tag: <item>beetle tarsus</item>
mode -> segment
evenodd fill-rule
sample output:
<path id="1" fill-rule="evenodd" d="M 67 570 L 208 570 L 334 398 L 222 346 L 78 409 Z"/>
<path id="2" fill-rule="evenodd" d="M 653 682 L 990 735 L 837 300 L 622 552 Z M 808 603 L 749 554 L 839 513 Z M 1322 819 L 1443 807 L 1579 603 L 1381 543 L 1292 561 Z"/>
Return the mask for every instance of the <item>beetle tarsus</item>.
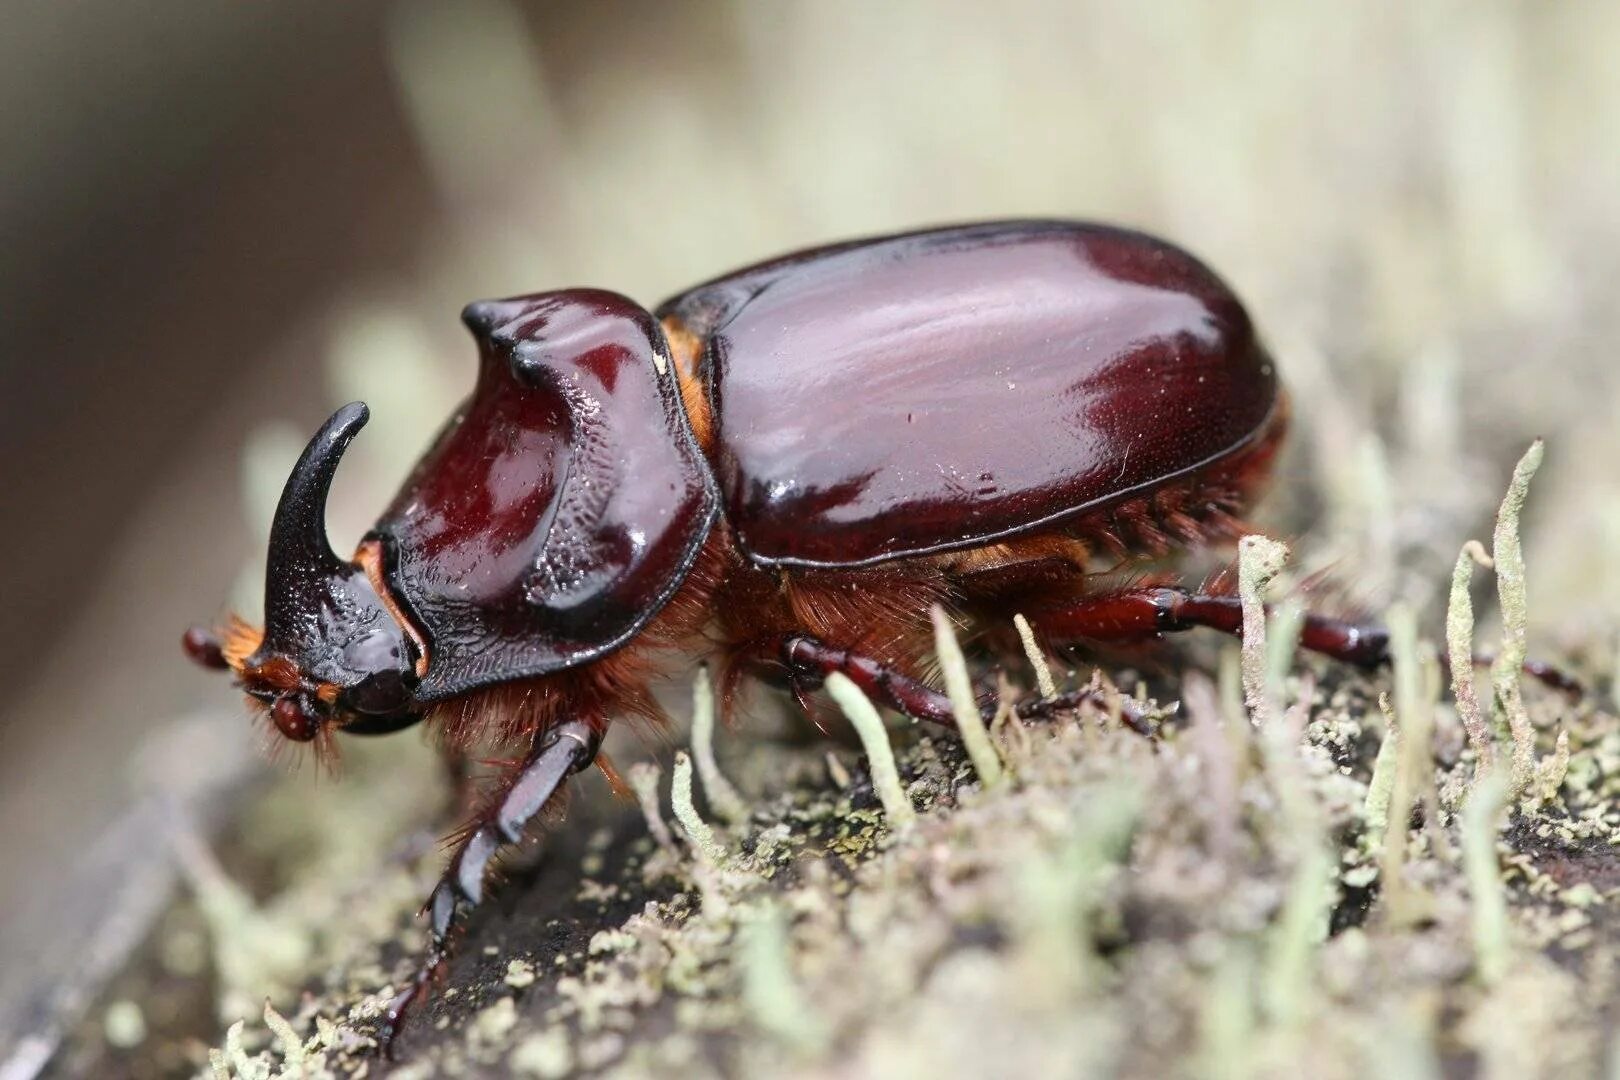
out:
<path id="1" fill-rule="evenodd" d="M 382 1054 L 389 1060 L 393 1060 L 395 1040 L 409 1011 L 419 997 L 427 992 L 432 983 L 443 977 L 447 958 L 443 953 L 433 959 L 425 961 L 410 984 L 390 1001 L 376 1036 Z"/>
<path id="2" fill-rule="evenodd" d="M 1033 697 L 1019 703 L 1014 710 L 1018 718 L 1025 720 L 1046 720 L 1061 712 L 1075 710 L 1086 704 L 1090 704 L 1106 712 L 1117 702 L 1120 720 L 1138 734 L 1151 739 L 1158 735 L 1147 714 L 1134 699 L 1118 691 L 1110 692 L 1099 687 L 1088 686 L 1058 693 L 1050 697 Z"/>
<path id="3" fill-rule="evenodd" d="M 447 970 L 456 915 L 461 905 L 474 906 L 481 902 L 489 862 L 502 846 L 518 842 L 526 825 L 543 809 L 568 777 L 592 764 L 601 741 L 601 726 L 576 719 L 549 728 L 539 736 L 529 757 L 512 775 L 504 791 L 489 806 L 479 822 L 459 841 L 444 873 L 422 910 L 429 916 L 429 944 L 412 979 L 389 1003 L 375 1037 L 384 1055 L 392 1058 L 394 1043 L 410 1011 Z"/>
<path id="4" fill-rule="evenodd" d="M 1584 685 L 1575 677 L 1547 662 L 1532 659 L 1524 661 L 1520 670 L 1526 675 L 1536 679 L 1545 685 L 1577 699 L 1584 695 Z"/>
<path id="5" fill-rule="evenodd" d="M 1521 673 L 1560 693 L 1577 700 L 1584 696 L 1585 689 L 1580 680 L 1550 663 L 1534 659 L 1526 659 L 1521 665 Z M 1496 661 L 1495 654 L 1480 652 L 1472 655 L 1473 666 L 1477 668 L 1491 667 Z M 1439 660 L 1448 677 L 1450 673 L 1449 659 L 1442 651 Z"/>

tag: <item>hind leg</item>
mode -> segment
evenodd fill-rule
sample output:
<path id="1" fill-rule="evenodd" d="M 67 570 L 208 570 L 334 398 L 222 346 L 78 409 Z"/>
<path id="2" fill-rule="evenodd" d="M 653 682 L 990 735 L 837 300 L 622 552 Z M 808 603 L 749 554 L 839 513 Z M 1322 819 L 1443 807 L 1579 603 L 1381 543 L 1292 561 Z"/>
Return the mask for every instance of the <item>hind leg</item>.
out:
<path id="1" fill-rule="evenodd" d="M 1170 634 L 1200 628 L 1212 629 L 1236 637 L 1242 637 L 1242 605 L 1236 596 L 1196 591 L 1169 585 L 1148 585 L 1130 587 L 1080 597 L 1060 606 L 1025 612 L 1033 625 L 1055 643 L 1145 642 Z M 1300 647 L 1336 660 L 1369 670 L 1389 663 L 1389 634 L 1382 625 L 1307 613 L 1301 628 Z M 1580 693 L 1580 683 L 1552 666 L 1532 659 L 1522 666 L 1525 674 L 1561 691 Z M 1488 657 L 1475 657 L 1478 664 L 1490 663 Z"/>
<path id="2" fill-rule="evenodd" d="M 1237 596 L 1203 593 L 1165 584 L 1132 587 L 1080 597 L 1060 607 L 1026 611 L 1031 624 L 1056 643 L 1111 642 L 1128 643 L 1149 641 L 1170 634 L 1202 627 L 1241 637 L 1242 609 Z M 1388 661 L 1388 633 L 1383 627 L 1307 613 L 1301 632 L 1301 647 L 1361 667 L 1376 667 Z"/>

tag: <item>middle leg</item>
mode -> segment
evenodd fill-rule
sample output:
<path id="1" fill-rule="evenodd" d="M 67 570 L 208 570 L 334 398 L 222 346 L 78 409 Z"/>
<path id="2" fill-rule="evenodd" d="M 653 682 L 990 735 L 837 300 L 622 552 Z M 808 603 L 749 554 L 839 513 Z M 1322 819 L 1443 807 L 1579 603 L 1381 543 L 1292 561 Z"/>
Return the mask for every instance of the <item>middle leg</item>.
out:
<path id="1" fill-rule="evenodd" d="M 884 662 L 852 650 L 835 647 L 805 634 L 790 634 L 755 647 L 758 655 L 770 657 L 786 670 L 790 687 L 802 705 L 808 709 L 808 695 L 822 686 L 827 676 L 837 671 L 847 677 L 876 703 L 914 718 L 954 728 L 958 725 L 948 695 Z M 1024 719 L 1044 719 L 1060 711 L 1090 703 L 1107 710 L 1116 699 L 1123 720 L 1140 733 L 1152 735 L 1152 727 L 1137 703 L 1122 695 L 1112 695 L 1090 687 L 1068 691 L 1051 698 L 1029 698 L 1015 706 L 1015 714 Z M 980 717 L 987 722 L 995 715 L 995 701 L 980 701 Z"/>

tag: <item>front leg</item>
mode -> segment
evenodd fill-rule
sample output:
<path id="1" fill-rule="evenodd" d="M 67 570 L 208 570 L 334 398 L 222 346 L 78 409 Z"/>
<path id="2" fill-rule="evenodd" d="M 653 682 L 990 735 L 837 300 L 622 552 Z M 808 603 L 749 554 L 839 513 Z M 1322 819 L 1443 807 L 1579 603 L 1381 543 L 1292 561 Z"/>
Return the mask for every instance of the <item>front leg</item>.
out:
<path id="1" fill-rule="evenodd" d="M 519 842 L 526 824 L 540 812 L 569 776 L 585 768 L 595 759 L 605 725 L 573 720 L 551 727 L 538 735 L 526 760 L 509 774 L 502 789 L 470 825 L 456 845 L 444 874 L 423 909 L 429 914 L 429 943 L 415 976 L 390 1003 L 378 1032 L 379 1045 L 389 1054 L 408 1010 L 442 973 L 450 955 L 450 936 L 457 911 L 463 902 L 470 907 L 481 902 L 488 865 L 501 846 Z"/>
<path id="2" fill-rule="evenodd" d="M 872 701 L 916 719 L 956 728 L 955 714 L 947 695 L 881 661 L 850 650 L 832 647 L 806 634 L 785 635 L 776 645 L 778 660 L 787 670 L 792 689 L 802 704 L 807 704 L 807 694 L 821 687 L 827 676 L 837 671 L 853 681 Z M 1033 698 L 1020 703 L 1016 715 L 1026 719 L 1043 719 L 1060 710 L 1076 708 L 1087 701 L 1105 709 L 1111 706 L 1111 696 L 1098 689 L 1084 688 L 1046 699 Z M 1151 736 L 1151 726 L 1135 701 L 1118 694 L 1117 699 L 1123 720 L 1137 731 Z M 994 702 L 981 704 L 981 717 L 987 722 L 994 717 Z"/>

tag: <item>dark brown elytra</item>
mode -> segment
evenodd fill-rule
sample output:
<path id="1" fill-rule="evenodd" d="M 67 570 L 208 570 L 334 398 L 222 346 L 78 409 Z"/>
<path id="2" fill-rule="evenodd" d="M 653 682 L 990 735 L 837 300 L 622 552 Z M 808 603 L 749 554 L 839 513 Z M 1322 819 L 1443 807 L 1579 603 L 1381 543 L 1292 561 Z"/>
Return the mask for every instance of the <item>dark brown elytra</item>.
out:
<path id="1" fill-rule="evenodd" d="M 1138 232 L 1066 221 L 1021 221 L 944 228 L 826 247 L 762 263 L 696 287 L 649 312 L 614 292 L 574 289 L 473 304 L 462 315 L 480 350 L 477 383 L 351 560 L 333 554 L 324 531 L 325 497 L 343 450 L 367 419 L 360 403 L 341 408 L 311 441 L 289 479 L 271 529 L 263 631 L 236 620 L 218 633 L 187 632 L 185 650 L 201 664 L 227 668 L 287 739 L 320 742 L 336 731 L 379 734 L 425 719 L 453 749 L 498 742 L 517 752 L 498 793 L 463 831 L 428 907 L 431 940 L 424 963 L 390 1008 L 379 1037 L 388 1045 L 408 1008 L 444 967 L 457 906 L 481 900 L 487 865 L 595 754 L 611 719 L 660 716 L 649 684 L 707 659 L 718 664 L 726 703 L 742 675 L 761 675 L 806 699 L 840 671 L 880 704 L 937 724 L 953 723 L 947 698 L 918 677 L 932 644 L 931 607 L 939 603 L 964 627 L 994 628 L 1021 611 L 1050 644 L 1145 640 L 1199 626 L 1239 632 L 1237 600 L 1154 579 L 1101 587 L 1103 569 L 1237 536 L 1287 426 L 1286 396 L 1243 307 L 1218 277 L 1186 252 Z M 1304 646 L 1364 666 L 1386 660 L 1383 631 L 1311 615 Z M 1020 707 L 1033 716 L 1085 700 L 1086 691 Z"/>

